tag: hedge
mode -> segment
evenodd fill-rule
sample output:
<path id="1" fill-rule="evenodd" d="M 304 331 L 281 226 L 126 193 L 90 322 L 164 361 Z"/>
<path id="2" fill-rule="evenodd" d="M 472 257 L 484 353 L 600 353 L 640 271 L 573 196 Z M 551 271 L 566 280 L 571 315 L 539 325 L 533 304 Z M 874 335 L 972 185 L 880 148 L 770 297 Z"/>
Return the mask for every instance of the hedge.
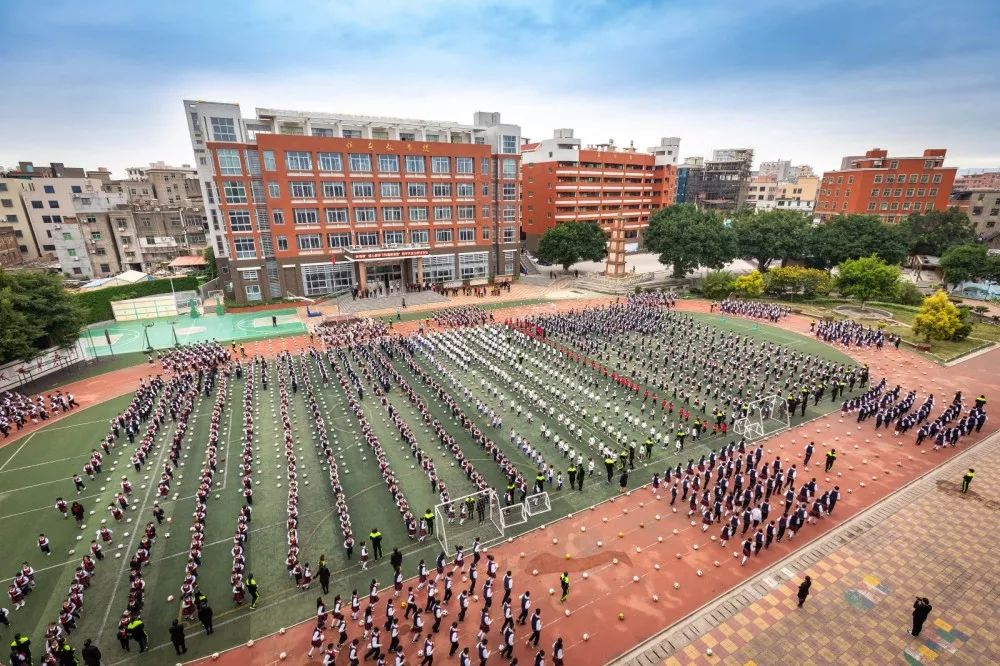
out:
<path id="1" fill-rule="evenodd" d="M 167 279 L 155 280 L 126 285 L 76 293 L 75 297 L 84 310 L 87 324 L 111 320 L 115 317 L 110 302 L 156 295 L 171 292 L 171 281 Z M 200 281 L 194 276 L 173 277 L 173 291 L 184 291 L 197 290 Z"/>

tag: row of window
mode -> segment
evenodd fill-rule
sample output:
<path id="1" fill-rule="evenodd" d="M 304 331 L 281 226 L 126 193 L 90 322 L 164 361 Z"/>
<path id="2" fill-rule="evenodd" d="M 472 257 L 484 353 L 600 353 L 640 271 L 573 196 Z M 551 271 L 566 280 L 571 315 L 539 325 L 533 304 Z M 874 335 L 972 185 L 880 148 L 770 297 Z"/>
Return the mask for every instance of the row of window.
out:
<path id="1" fill-rule="evenodd" d="M 410 206 L 406 208 L 407 221 L 411 223 L 428 223 L 432 212 L 434 222 L 448 222 L 455 220 L 462 222 L 475 222 L 475 206 Z M 348 208 L 327 208 L 322 210 L 314 208 L 293 208 L 292 213 L 292 222 L 296 225 L 319 225 L 322 214 L 326 224 L 349 224 L 351 220 Z M 400 206 L 384 206 L 379 209 L 372 207 L 353 207 L 353 223 L 370 224 L 378 222 L 378 211 L 381 210 L 381 221 L 389 223 L 402 223 L 404 219 L 404 208 Z M 251 214 L 249 210 L 235 209 L 227 212 L 231 230 L 235 232 L 251 231 Z M 273 210 L 269 221 L 266 209 L 257 209 L 257 221 L 259 227 L 268 227 L 272 221 L 276 225 L 285 225 L 285 212 L 279 209 Z M 516 219 L 516 208 L 512 206 L 505 206 L 502 211 L 502 221 L 513 223 Z M 482 206 L 482 219 L 491 219 L 491 206 Z"/>
<path id="2" fill-rule="evenodd" d="M 873 182 L 876 184 L 887 183 L 903 183 L 908 182 L 912 184 L 921 183 L 925 184 L 930 182 L 937 183 L 942 183 L 942 174 L 935 174 L 931 176 L 927 174 L 890 174 L 884 175 L 879 174 L 874 176 Z M 823 180 L 824 184 L 833 184 L 833 177 L 828 177 Z M 841 184 L 844 180 L 844 176 L 836 176 L 836 183 Z M 847 184 L 852 184 L 854 181 L 854 176 L 847 176 Z"/>
<path id="3" fill-rule="evenodd" d="M 398 174 L 402 171 L 410 175 L 422 175 L 428 173 L 428 160 L 430 173 L 440 175 L 474 175 L 475 161 L 474 157 L 461 157 L 410 155 L 403 155 L 402 163 L 398 154 L 348 153 L 346 162 L 351 173 L 372 173 L 374 164 L 380 174 Z M 341 153 L 333 152 L 284 151 L 285 169 L 292 172 L 313 171 L 314 163 L 320 172 L 343 173 L 345 161 Z M 236 149 L 218 149 L 216 152 L 221 175 L 243 175 L 240 151 Z M 247 171 L 251 175 L 259 175 L 261 166 L 258 152 L 249 150 L 244 153 Z M 503 177 L 514 178 L 517 172 L 517 160 L 506 158 L 500 161 Z M 264 171 L 277 172 L 277 163 L 274 151 L 264 150 L 262 154 Z M 490 158 L 480 158 L 480 173 L 487 176 L 490 172 Z"/>
<path id="4" fill-rule="evenodd" d="M 403 244 L 408 235 L 402 231 L 373 231 L 352 233 L 326 233 L 326 248 L 323 247 L 323 234 L 298 234 L 293 237 L 297 251 L 307 252 L 356 246 L 373 247 L 384 245 Z M 257 259 L 257 244 L 253 237 L 235 237 L 233 241 L 236 259 Z M 454 243 L 456 236 L 453 229 L 436 229 L 434 238 L 436 245 Z M 409 243 L 428 245 L 430 237 L 428 230 L 412 230 L 408 233 Z M 476 241 L 475 228 L 458 229 L 457 240 L 461 243 L 471 243 Z M 278 251 L 288 251 L 290 247 L 289 238 L 283 234 L 273 238 Z M 504 227 L 502 239 L 504 243 L 514 243 L 514 227 Z M 489 228 L 484 228 L 481 235 L 483 240 L 490 240 Z"/>
<path id="5" fill-rule="evenodd" d="M 905 191 L 905 196 L 910 197 L 916 196 L 921 197 L 927 196 L 936 197 L 938 193 L 938 188 L 930 188 L 929 191 L 924 188 L 907 188 Z M 891 196 L 898 197 L 903 196 L 904 189 L 900 188 L 893 189 L 889 188 L 885 188 L 880 191 L 877 187 L 871 191 L 871 197 L 886 197 Z"/>
<path id="6" fill-rule="evenodd" d="M 882 211 L 891 210 L 912 210 L 915 212 L 921 210 L 921 202 L 908 202 L 898 202 L 882 202 L 880 205 L 875 202 L 868 203 L 868 211 L 875 211 L 877 209 Z M 926 202 L 922 208 L 929 211 L 934 209 L 934 202 Z"/>

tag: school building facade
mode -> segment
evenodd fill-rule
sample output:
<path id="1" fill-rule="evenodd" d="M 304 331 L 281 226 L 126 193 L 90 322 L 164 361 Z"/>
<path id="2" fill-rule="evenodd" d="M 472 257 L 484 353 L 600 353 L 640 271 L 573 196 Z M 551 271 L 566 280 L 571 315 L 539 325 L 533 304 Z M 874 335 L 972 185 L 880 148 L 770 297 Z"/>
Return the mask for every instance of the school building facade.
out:
<path id="1" fill-rule="evenodd" d="M 519 126 L 503 123 L 498 113 L 475 112 L 473 124 L 257 108 L 256 118 L 243 118 L 238 104 L 185 100 L 184 104 L 210 231 L 226 296 L 244 303 L 288 296 L 314 297 L 379 286 L 403 289 L 435 282 L 451 287 L 514 280 L 519 264 L 518 178 L 521 135 Z"/>

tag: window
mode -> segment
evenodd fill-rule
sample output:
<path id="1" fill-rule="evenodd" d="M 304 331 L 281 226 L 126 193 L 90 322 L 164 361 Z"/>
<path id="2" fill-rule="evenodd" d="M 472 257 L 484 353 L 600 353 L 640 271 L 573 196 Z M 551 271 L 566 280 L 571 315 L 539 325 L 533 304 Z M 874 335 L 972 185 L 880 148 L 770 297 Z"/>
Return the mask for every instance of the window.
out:
<path id="1" fill-rule="evenodd" d="M 293 210 L 293 220 L 295 225 L 314 225 L 318 224 L 318 214 L 316 209 L 306 208 L 297 208 Z"/>
<path id="2" fill-rule="evenodd" d="M 444 255 L 436 255 L 424 257 L 422 261 L 423 267 L 423 276 L 425 281 L 434 283 L 447 282 L 454 280 L 455 274 L 455 266 L 454 255 L 450 254 Z"/>
<path id="3" fill-rule="evenodd" d="M 474 220 L 475 214 L 475 207 L 471 205 L 466 206 L 457 206 L 457 219 L 461 221 L 467 221 Z"/>
<path id="4" fill-rule="evenodd" d="M 103 264 L 100 264 L 100 268 L 101 272 L 106 273 L 110 273 L 111 271 L 110 264 L 105 263 L 101 263 Z"/>
<path id="5" fill-rule="evenodd" d="M 304 151 L 286 151 L 285 154 L 286 167 L 288 171 L 312 171 L 311 153 Z"/>
<path id="6" fill-rule="evenodd" d="M 305 199 L 315 199 L 315 187 L 313 182 L 309 181 L 291 181 L 289 185 L 292 198 Z"/>
<path id="7" fill-rule="evenodd" d="M 322 182 L 323 194 L 324 198 L 342 199 L 346 197 L 345 186 L 343 182 L 338 181 Z"/>
<path id="8" fill-rule="evenodd" d="M 460 242 L 475 242 L 475 229 L 470 227 L 460 228 L 459 231 L 459 238 L 458 238 Z"/>
<path id="9" fill-rule="evenodd" d="M 328 152 L 320 152 L 318 155 L 319 171 L 330 172 L 338 172 L 342 171 L 342 159 L 340 153 Z"/>
<path id="10" fill-rule="evenodd" d="M 431 167 L 432 173 L 439 174 L 447 174 L 451 172 L 451 167 L 450 165 L 451 161 L 449 157 L 435 156 L 431 160 Z"/>
<path id="11" fill-rule="evenodd" d="M 8 191 L 8 187 L 6 183 L 4 183 L 0 182 L 0 192 L 6 192 Z"/>
<path id="12" fill-rule="evenodd" d="M 429 240 L 429 232 L 426 230 L 411 230 L 410 233 L 410 237 L 411 243 L 418 244 L 427 244 Z"/>
<path id="13" fill-rule="evenodd" d="M 488 272 L 488 252 L 474 252 L 472 253 L 463 253 L 459 254 L 459 262 L 460 276 L 462 280 L 481 278 L 486 277 Z"/>
<path id="14" fill-rule="evenodd" d="M 504 274 L 510 275 L 514 273 L 514 268 L 516 251 L 504 251 Z"/>
<path id="15" fill-rule="evenodd" d="M 489 240 L 490 238 L 490 228 L 488 227 L 483 227 L 482 230 L 481 236 L 482 240 Z"/>
<path id="16" fill-rule="evenodd" d="M 516 197 L 516 185 L 511 183 L 507 183 L 503 185 L 503 196 L 502 194 L 504 200 L 514 200 Z"/>
<path id="17" fill-rule="evenodd" d="M 59 204 L 58 200 L 49 200 L 48 203 L 49 208 L 59 208 Z"/>
<path id="18" fill-rule="evenodd" d="M 909 197 L 913 197 L 915 192 L 914 188 L 907 188 L 906 192 L 906 196 Z"/>
<path id="19" fill-rule="evenodd" d="M 369 154 L 357 153 L 350 153 L 350 170 L 353 172 L 371 172 L 371 158 Z"/>
<path id="20" fill-rule="evenodd" d="M 287 237 L 282 235 L 277 237 L 277 246 L 279 251 L 287 251 L 289 248 L 288 240 Z"/>
<path id="21" fill-rule="evenodd" d="M 331 209 L 326 209 L 326 220 L 328 224 L 344 224 L 348 223 L 348 210 L 345 208 L 335 208 Z"/>
<path id="22" fill-rule="evenodd" d="M 505 154 L 517 154 L 517 135 L 502 135 L 501 152 Z"/>
<path id="23" fill-rule="evenodd" d="M 357 239 L 358 245 L 365 246 L 374 246 L 378 245 L 378 236 L 377 232 L 366 232 L 364 233 L 357 233 Z"/>
<path id="24" fill-rule="evenodd" d="M 381 183 L 380 189 L 381 189 L 381 198 L 400 198 L 401 194 L 401 187 L 399 182 L 390 182 L 388 183 Z"/>
<path id="25" fill-rule="evenodd" d="M 237 259 L 251 259 L 256 258 L 255 242 L 252 237 L 238 237 L 233 239 L 234 246 Z"/>
<path id="26" fill-rule="evenodd" d="M 490 171 L 490 159 L 485 157 L 481 159 L 481 175 L 489 175 Z"/>
<path id="27" fill-rule="evenodd" d="M 871 190 L 871 195 L 869 196 L 876 197 L 879 195 L 880 190 L 878 188 L 874 188 L 876 189 Z"/>
<path id="28" fill-rule="evenodd" d="M 310 296 L 349 290 L 354 284 L 354 264 L 339 264 L 335 265 L 323 264 L 321 265 L 310 265 L 302 267 L 303 280 L 305 295 Z"/>
<path id="29" fill-rule="evenodd" d="M 355 208 L 354 210 L 356 223 L 376 223 L 376 210 L 372 207 L 365 207 L 363 208 Z"/>
<path id="30" fill-rule="evenodd" d="M 354 198 L 374 198 L 374 185 L 370 182 L 354 182 L 352 185 L 352 194 Z"/>
<path id="31" fill-rule="evenodd" d="M 928 195 L 932 197 L 936 197 L 938 194 L 938 188 L 930 188 L 928 192 Z"/>
<path id="32" fill-rule="evenodd" d="M 272 218 L 273 224 L 278 225 L 284 225 L 284 217 L 283 210 L 278 209 L 273 211 L 272 212 Z"/>
<path id="33" fill-rule="evenodd" d="M 408 197 L 413 198 L 426 198 L 427 194 L 427 187 L 425 183 L 407 183 Z"/>
<path id="34" fill-rule="evenodd" d="M 474 172 L 474 160 L 470 157 L 456 157 L 456 173 L 472 175 Z"/>
<path id="35" fill-rule="evenodd" d="M 3 199 L 1 200 L 0 201 L 0 205 L 5 208 L 13 208 L 13 203 L 12 199 Z"/>
<path id="36" fill-rule="evenodd" d="M 450 198 L 451 194 L 451 185 L 448 183 L 433 183 L 433 196 L 437 198 L 443 197 Z"/>
<path id="37" fill-rule="evenodd" d="M 42 201 L 33 201 L 31 202 L 33 210 L 34 209 L 41 209 L 45 206 L 44 205 Z"/>
<path id="38" fill-rule="evenodd" d="M 402 207 L 384 207 L 382 210 L 384 222 L 402 222 Z"/>
<path id="39" fill-rule="evenodd" d="M 514 243 L 514 227 L 507 226 L 503 228 L 503 243 Z"/>
<path id="40" fill-rule="evenodd" d="M 474 185 L 470 183 L 457 183 L 456 186 L 456 195 L 461 198 L 466 198 L 474 196 Z"/>
<path id="41" fill-rule="evenodd" d="M 513 159 L 503 159 L 503 178 L 516 178 L 516 166 L 517 162 Z"/>
<path id="42" fill-rule="evenodd" d="M 868 205 L 868 211 L 872 211 L 876 210 L 877 205 L 876 202 L 870 202 Z"/>
<path id="43" fill-rule="evenodd" d="M 62 239 L 65 241 L 72 241 L 73 239 L 72 233 L 66 232 L 62 234 Z"/>
<path id="44" fill-rule="evenodd" d="M 890 168 L 894 170 L 899 168 L 899 164 L 898 160 L 892 160 L 890 163 Z"/>
<path id="45" fill-rule="evenodd" d="M 297 246 L 300 251 L 307 251 L 322 250 L 322 240 L 320 234 L 308 234 L 304 235 L 296 235 Z"/>
<path id="46" fill-rule="evenodd" d="M 416 137 L 415 133 L 409 132 L 399 132 L 399 141 L 415 141 Z"/>
<path id="47" fill-rule="evenodd" d="M 342 138 L 362 138 L 362 131 L 355 129 L 342 129 Z"/>
<path id="48" fill-rule="evenodd" d="M 399 244 L 403 243 L 403 231 L 385 231 L 383 235 L 384 235 L 384 241 L 386 245 L 395 244 Z"/>
<path id="49" fill-rule="evenodd" d="M 482 206 L 482 211 L 481 215 L 483 219 L 487 220 L 491 219 L 491 209 L 489 205 Z"/>
<path id="50" fill-rule="evenodd" d="M 935 183 L 941 183 L 942 181 L 942 175 L 940 174 L 934 174 L 932 178 L 932 182 Z"/>
<path id="51" fill-rule="evenodd" d="M 245 210 L 232 210 L 228 212 L 230 228 L 232 232 L 252 232 L 251 219 L 249 212 Z"/>
<path id="52" fill-rule="evenodd" d="M 244 185 L 239 181 L 225 181 L 223 190 L 224 192 L 225 202 L 232 204 L 236 204 L 247 203 L 247 197 Z"/>
<path id="53" fill-rule="evenodd" d="M 505 206 L 503 210 L 503 221 L 515 221 L 515 208 L 512 206 Z"/>
<path id="54" fill-rule="evenodd" d="M 452 218 L 452 208 L 449 206 L 434 206 L 434 217 L 435 221 L 450 221 Z"/>
<path id="55" fill-rule="evenodd" d="M 259 152 L 255 150 L 248 150 L 245 154 L 247 169 L 251 175 L 260 177 L 261 173 L 261 169 Z"/>
<path id="56" fill-rule="evenodd" d="M 244 270 L 239 272 L 244 281 L 249 282 L 258 282 L 258 270 Z"/>
<path id="57" fill-rule="evenodd" d="M 242 175 L 242 169 L 240 159 L 239 151 L 234 149 L 218 149 L 217 156 L 221 175 Z"/>
<path id="58" fill-rule="evenodd" d="M 268 193 L 271 198 L 280 198 L 280 187 L 279 183 L 275 182 L 268 182 Z"/>
<path id="59" fill-rule="evenodd" d="M 399 163 L 398 156 L 382 154 L 378 156 L 379 171 L 385 173 L 399 173 Z"/>
<path id="60" fill-rule="evenodd" d="M 918 175 L 916 174 L 910 174 L 909 179 L 910 184 L 914 184 L 918 182 Z"/>
<path id="61" fill-rule="evenodd" d="M 246 295 L 248 301 L 258 301 L 262 300 L 262 293 L 260 285 L 255 283 L 256 284 L 247 284 L 244 286 Z"/>
<path id="62" fill-rule="evenodd" d="M 452 243 L 453 239 L 453 231 L 450 229 L 438 229 L 435 233 L 435 238 L 437 243 Z"/>
<path id="63" fill-rule="evenodd" d="M 929 182 L 929 175 L 927 174 L 921 174 L 920 177 L 919 182 L 925 184 Z"/>
<path id="64" fill-rule="evenodd" d="M 425 173 L 425 161 L 423 157 L 418 155 L 405 155 L 405 167 L 407 173 L 421 174 Z"/>
<path id="65" fill-rule="evenodd" d="M 410 206 L 408 209 L 409 222 L 426 222 L 428 219 L 428 208 L 424 206 Z"/>
<path id="66" fill-rule="evenodd" d="M 234 119 L 230 118 L 211 117 L 210 120 L 213 136 L 216 141 L 237 141 Z"/>
<path id="67" fill-rule="evenodd" d="M 333 233 L 327 235 L 328 244 L 331 249 L 350 246 L 350 233 Z"/>
<path id="68" fill-rule="evenodd" d="M 276 163 L 275 156 L 273 151 L 265 150 L 267 151 L 263 151 L 264 169 L 272 172 L 276 170 Z"/>

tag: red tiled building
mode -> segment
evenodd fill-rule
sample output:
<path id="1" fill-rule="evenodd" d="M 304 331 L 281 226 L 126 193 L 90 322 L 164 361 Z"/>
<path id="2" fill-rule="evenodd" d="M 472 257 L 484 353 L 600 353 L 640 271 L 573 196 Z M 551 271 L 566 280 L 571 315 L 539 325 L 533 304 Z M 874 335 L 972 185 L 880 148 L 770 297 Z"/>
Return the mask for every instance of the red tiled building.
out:
<path id="1" fill-rule="evenodd" d="M 673 204 L 676 196 L 676 166 L 680 139 L 667 137 L 647 153 L 639 152 L 633 148 L 617 148 L 612 144 L 581 148 L 580 140 L 573 138 L 572 129 L 555 130 L 554 138 L 522 146 L 521 186 L 522 193 L 521 208 L 522 232 L 529 248 L 535 249 L 542 235 L 557 224 L 569 222 L 598 222 L 607 233 L 613 220 L 623 219 L 627 249 L 632 252 L 638 247 L 651 214 L 662 207 Z"/>
<path id="2" fill-rule="evenodd" d="M 814 216 L 823 222 L 839 214 L 870 214 L 880 216 L 883 222 L 895 223 L 914 213 L 947 209 L 957 168 L 943 166 L 946 149 L 926 149 L 921 157 L 891 157 L 885 149 L 871 149 L 861 158 L 854 158 L 845 169 L 825 172 L 822 178 L 815 208 Z"/>

